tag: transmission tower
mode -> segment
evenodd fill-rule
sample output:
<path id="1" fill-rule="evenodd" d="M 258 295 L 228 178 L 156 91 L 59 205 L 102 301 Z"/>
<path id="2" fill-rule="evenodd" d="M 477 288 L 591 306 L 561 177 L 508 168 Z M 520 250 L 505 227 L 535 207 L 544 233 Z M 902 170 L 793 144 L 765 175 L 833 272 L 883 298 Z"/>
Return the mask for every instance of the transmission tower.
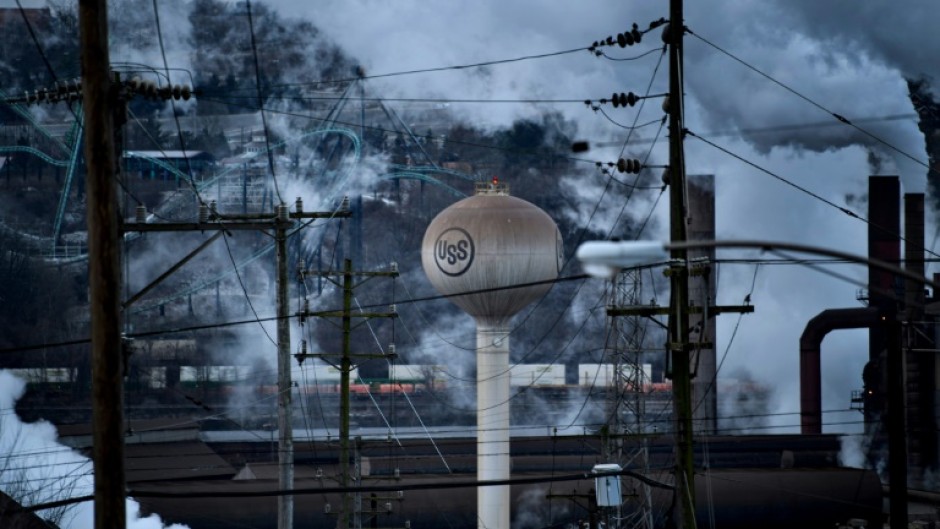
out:
<path id="1" fill-rule="evenodd" d="M 610 330 L 606 354 L 613 371 L 607 390 L 609 435 L 606 447 L 608 457 L 624 467 L 632 467 L 645 476 L 649 471 L 647 428 L 645 424 L 646 406 L 646 389 L 650 382 L 649 372 L 644 369 L 643 355 L 648 323 L 640 314 L 611 315 L 609 320 Z M 641 528 L 652 529 L 651 493 L 648 485 L 636 480 L 625 483 L 625 495 L 627 500 L 611 526 L 619 528 Z M 642 269 L 623 270 L 612 282 L 609 307 L 622 310 L 628 307 L 636 307 L 642 304 Z M 626 446 L 624 440 L 629 438 L 637 441 Z"/>

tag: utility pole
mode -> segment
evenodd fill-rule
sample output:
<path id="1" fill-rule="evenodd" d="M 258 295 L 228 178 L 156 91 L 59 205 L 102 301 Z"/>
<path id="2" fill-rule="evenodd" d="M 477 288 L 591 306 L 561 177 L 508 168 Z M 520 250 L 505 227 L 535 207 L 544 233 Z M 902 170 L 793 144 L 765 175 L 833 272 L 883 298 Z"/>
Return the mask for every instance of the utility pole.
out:
<path id="1" fill-rule="evenodd" d="M 399 276 L 397 264 L 392 262 L 389 271 L 363 272 L 353 272 L 351 259 L 344 259 L 343 271 L 326 271 L 308 270 L 301 273 L 321 276 L 342 289 L 343 295 L 343 309 L 339 311 L 308 311 L 306 301 L 300 315 L 302 320 L 308 317 L 329 317 L 341 319 L 342 337 L 342 350 L 339 355 L 326 353 L 313 354 L 301 353 L 295 355 L 299 363 L 308 357 L 324 358 L 340 356 L 340 426 L 339 431 L 340 453 L 339 461 L 340 473 L 340 486 L 346 489 L 349 485 L 350 477 L 350 376 L 353 358 L 361 359 L 374 358 L 393 359 L 395 355 L 394 347 L 390 346 L 388 352 L 383 354 L 351 354 L 351 333 L 354 328 L 352 322 L 354 318 L 370 319 L 375 318 L 394 318 L 398 316 L 393 305 L 388 312 L 352 312 L 353 290 L 374 277 L 395 277 Z M 352 499 L 348 493 L 344 493 L 338 526 L 339 529 L 349 529 Z M 355 277 L 364 277 L 363 281 L 355 282 Z M 358 511 L 355 517 L 359 519 Z"/>
<path id="2" fill-rule="evenodd" d="M 291 212 L 286 204 L 281 204 L 276 207 L 274 216 L 253 214 L 225 215 L 217 212 L 214 203 L 200 205 L 198 222 L 148 224 L 142 220 L 146 217 L 145 212 L 138 211 L 137 222 L 125 224 L 124 232 L 194 231 L 218 230 L 231 231 L 249 230 L 253 231 L 273 229 L 275 236 L 277 287 L 276 293 L 277 321 L 278 387 L 278 448 L 279 490 L 293 490 L 293 453 L 291 411 L 292 401 L 291 396 L 292 386 L 290 368 L 290 342 L 287 246 L 287 232 L 294 224 L 294 219 L 314 219 L 348 217 L 350 213 L 346 199 L 337 211 L 327 212 L 304 212 L 302 203 L 299 197 L 295 204 L 296 211 Z M 278 529 L 293 529 L 293 495 L 278 496 L 277 511 Z M 197 251 L 204 249 L 208 245 L 204 244 Z M 144 289 L 153 288 L 153 283 Z M 139 298 L 138 293 L 132 300 Z"/>
<path id="3" fill-rule="evenodd" d="M 276 207 L 275 234 L 277 273 L 277 351 L 278 373 L 278 427 L 279 437 L 278 450 L 279 490 L 292 490 L 294 480 L 292 427 L 292 393 L 290 351 L 290 333 L 288 289 L 287 242 L 287 229 L 292 225 L 287 204 L 281 204 Z M 293 529 L 293 495 L 278 495 L 278 529 Z"/>
<path id="4" fill-rule="evenodd" d="M 678 496 L 676 516 L 676 526 L 689 529 L 695 528 L 694 467 L 691 389 L 689 327 L 688 307 L 689 303 L 688 255 L 685 249 L 671 251 L 670 283 L 670 308 L 667 343 L 672 368 L 674 413 L 676 444 L 675 491 Z M 683 74 L 683 45 L 684 31 L 683 0 L 670 0 L 670 10 L 668 30 L 669 68 L 669 93 L 668 97 L 669 135 L 670 239 L 675 242 L 687 241 L 687 204 L 684 157 Z"/>
<path id="5" fill-rule="evenodd" d="M 121 331 L 120 286 L 121 280 L 119 222 L 114 182 L 117 164 L 111 110 L 116 101 L 116 86 L 111 83 L 108 41 L 107 7 L 105 0 L 80 0 L 79 13 L 85 135 L 86 179 L 92 362 L 94 493 L 94 528 L 99 529 L 122 528 L 126 526 L 123 409 L 123 367 Z"/>

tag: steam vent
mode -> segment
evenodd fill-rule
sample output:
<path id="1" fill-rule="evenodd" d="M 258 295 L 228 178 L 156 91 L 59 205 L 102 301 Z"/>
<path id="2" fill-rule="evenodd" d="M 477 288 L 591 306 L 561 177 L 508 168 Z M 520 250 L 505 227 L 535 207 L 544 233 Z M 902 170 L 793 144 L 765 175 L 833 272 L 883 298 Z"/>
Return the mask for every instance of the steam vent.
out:
<path id="1" fill-rule="evenodd" d="M 508 186 L 495 182 L 478 184 L 476 194 L 452 205 L 437 215 L 426 231 L 422 246 L 422 265 L 429 280 L 441 294 L 448 295 L 473 292 L 449 298 L 476 320 L 477 330 L 477 472 L 479 480 L 504 480 L 510 478 L 509 439 L 510 414 L 509 323 L 511 317 L 547 292 L 560 270 L 563 254 L 561 235 L 554 221 L 543 211 L 527 201 L 509 196 Z M 510 529 L 509 486 L 477 487 L 478 527 L 488 529 Z M 514 288 L 509 287 L 538 282 L 544 283 Z"/>

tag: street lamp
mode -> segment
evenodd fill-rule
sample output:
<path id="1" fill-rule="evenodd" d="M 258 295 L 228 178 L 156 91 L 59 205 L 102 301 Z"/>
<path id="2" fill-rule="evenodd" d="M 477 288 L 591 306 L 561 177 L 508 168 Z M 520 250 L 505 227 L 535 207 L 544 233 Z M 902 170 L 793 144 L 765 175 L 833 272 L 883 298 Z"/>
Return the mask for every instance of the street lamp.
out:
<path id="1" fill-rule="evenodd" d="M 576 256 L 580 261 L 585 272 L 595 277 L 611 279 L 617 275 L 621 269 L 651 264 L 668 260 L 669 255 L 664 243 L 656 241 L 591 241 L 580 244 L 576 252 Z"/>
<path id="2" fill-rule="evenodd" d="M 670 251 L 677 250 L 731 248 L 748 248 L 766 251 L 786 251 L 823 256 L 865 265 L 882 270 L 911 281 L 936 289 L 940 288 L 940 284 L 896 265 L 880 260 L 827 248 L 788 242 L 756 240 L 697 240 L 669 242 L 643 241 L 592 241 L 581 244 L 575 253 L 586 273 L 598 277 L 611 279 L 622 269 L 670 261 Z M 888 357 L 888 370 L 889 423 L 889 478 L 890 482 L 889 507 L 893 527 L 905 527 L 907 522 L 907 454 L 904 423 L 905 406 L 904 402 L 903 359 L 900 347 L 900 322 L 891 317 L 890 327 L 894 336 L 890 341 L 897 342 L 894 347 L 889 344 Z M 691 476 L 687 476 L 686 483 L 691 484 Z"/>
<path id="3" fill-rule="evenodd" d="M 789 251 L 807 254 L 813 254 L 868 265 L 935 289 L 940 289 L 940 284 L 896 265 L 877 259 L 823 247 L 780 241 L 754 240 L 694 240 L 674 242 L 646 241 L 591 241 L 581 244 L 575 254 L 581 262 L 585 272 L 595 277 L 610 278 L 616 275 L 621 269 L 647 265 L 669 261 L 671 250 L 733 248 L 747 248 L 765 251 Z"/>

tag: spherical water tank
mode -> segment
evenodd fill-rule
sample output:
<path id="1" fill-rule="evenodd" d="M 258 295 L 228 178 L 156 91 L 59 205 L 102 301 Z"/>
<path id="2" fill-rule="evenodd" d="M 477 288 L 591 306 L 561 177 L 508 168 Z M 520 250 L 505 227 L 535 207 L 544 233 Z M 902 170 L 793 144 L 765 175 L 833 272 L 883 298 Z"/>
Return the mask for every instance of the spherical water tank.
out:
<path id="1" fill-rule="evenodd" d="M 562 262 L 562 241 L 556 225 L 546 213 L 530 203 L 507 195 L 509 189 L 494 182 L 490 184 L 478 184 L 476 195 L 457 202 L 440 213 L 427 228 L 422 247 L 422 262 L 426 275 L 438 291 L 445 295 L 475 319 L 477 324 L 477 478 L 481 481 L 502 481 L 510 478 L 510 411 L 509 320 L 517 312 L 546 293 L 558 275 Z M 510 486 L 481 487 L 477 492 L 477 518 L 479 529 L 509 529 L 511 517 Z"/>
<path id="2" fill-rule="evenodd" d="M 524 200 L 508 195 L 502 187 L 490 184 L 478 189 L 478 194 L 459 201 L 438 214 L 426 231 L 422 246 L 422 262 L 426 275 L 437 290 L 444 295 L 474 292 L 470 294 L 451 297 L 452 301 L 483 325 L 505 325 L 514 314 L 546 293 L 559 273 L 563 258 L 562 238 L 556 224 L 543 210 Z M 537 282 L 544 283 L 513 288 L 505 288 Z"/>

